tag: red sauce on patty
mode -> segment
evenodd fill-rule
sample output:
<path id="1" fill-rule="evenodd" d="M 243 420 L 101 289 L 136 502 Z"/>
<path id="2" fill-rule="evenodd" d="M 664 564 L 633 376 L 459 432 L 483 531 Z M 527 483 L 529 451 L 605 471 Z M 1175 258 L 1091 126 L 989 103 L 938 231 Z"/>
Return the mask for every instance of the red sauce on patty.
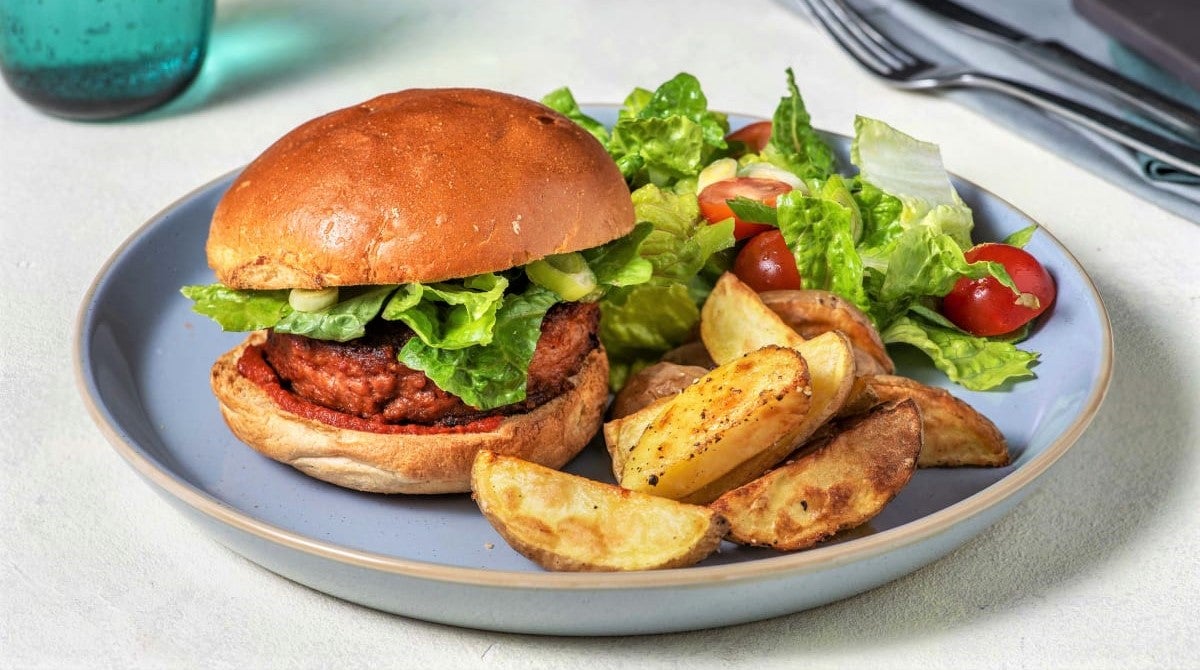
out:
<path id="1" fill-rule="evenodd" d="M 366 419 L 322 406 L 304 399 L 283 387 L 279 376 L 263 357 L 261 345 L 252 345 L 245 348 L 237 363 L 238 372 L 261 388 L 275 403 L 288 412 L 338 428 L 385 434 L 456 434 L 494 431 L 504 420 L 503 416 L 497 415 L 480 418 L 464 424 L 451 426 L 412 424 L 392 424 Z"/>

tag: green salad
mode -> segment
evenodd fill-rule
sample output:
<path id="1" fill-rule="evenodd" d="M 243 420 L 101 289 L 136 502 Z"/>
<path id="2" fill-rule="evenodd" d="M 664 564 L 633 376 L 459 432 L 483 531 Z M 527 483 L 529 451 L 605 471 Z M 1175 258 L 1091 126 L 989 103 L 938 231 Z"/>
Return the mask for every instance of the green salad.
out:
<path id="1" fill-rule="evenodd" d="M 636 88 L 625 100 L 612 129 L 583 113 L 567 87 L 548 94 L 543 102 L 578 123 L 604 145 L 629 185 L 638 223 L 631 234 L 594 249 L 542 259 L 521 268 L 448 282 L 327 289 L 317 303 L 299 306 L 289 290 L 238 290 L 220 284 L 185 286 L 181 292 L 194 302 L 193 309 L 231 332 L 265 329 L 343 343 L 363 336 L 374 318 L 402 322 L 416 333 L 399 351 L 399 361 L 476 408 L 486 410 L 525 400 L 529 366 L 546 312 L 559 301 L 600 302 L 600 338 L 609 353 L 612 388 L 619 389 L 630 374 L 693 336 L 703 302 L 718 277 L 730 268 L 739 244 L 738 226 L 750 225 L 780 230 L 806 288 L 833 290 L 870 316 L 886 343 L 913 345 L 952 380 L 970 389 L 989 389 L 1030 375 L 1038 355 L 1015 347 L 1022 334 L 988 339 L 967 334 L 936 311 L 936 303 L 961 278 L 993 277 L 1016 293 L 1015 285 L 999 262 L 968 262 L 963 253 L 971 244 L 972 214 L 953 189 L 936 146 L 916 140 L 877 120 L 857 118 L 851 156 L 858 175 L 838 175 L 832 150 L 815 131 L 789 69 L 786 93 L 773 114 L 769 135 L 759 148 L 730 138 L 726 115 L 710 110 L 697 78 L 683 72 L 654 90 Z M 715 222 L 703 216 L 697 190 L 704 171 L 718 163 L 736 170 L 770 174 L 795 186 L 769 204 L 740 196 L 727 202 L 733 216 Z"/>
<path id="2" fill-rule="evenodd" d="M 637 87 L 626 99 L 611 130 L 583 113 L 567 87 L 550 93 L 542 101 L 577 122 L 605 145 L 630 185 L 638 220 L 654 224 L 639 253 L 654 266 L 649 281 L 610 292 L 602 303 L 601 336 L 611 358 L 613 387 L 619 387 L 628 374 L 686 340 L 699 318 L 699 308 L 717 276 L 730 267 L 735 243 L 732 219 L 713 225 L 701 215 L 696 184 L 704 169 L 732 156 L 741 172 L 762 162 L 793 177 L 795 188 L 777 197 L 773 208 L 748 198 L 733 198 L 728 205 L 741 221 L 778 228 L 795 260 L 804 289 L 827 289 L 849 300 L 869 316 L 887 344 L 910 344 L 926 354 L 952 381 L 972 390 L 994 389 L 1012 380 L 1030 377 L 1038 354 L 1017 348 L 1027 328 L 1001 337 L 978 337 L 958 328 L 936 310 L 937 302 L 962 278 L 991 277 L 1020 296 L 1004 266 L 994 261 L 968 262 L 963 253 L 971 246 L 972 214 L 953 188 L 936 145 L 916 140 L 877 120 L 858 116 L 850 153 L 857 175 L 838 175 L 832 150 L 813 128 L 791 71 L 787 70 L 787 92 L 774 111 L 768 137 L 761 149 L 731 140 L 726 116 L 710 109 L 697 78 L 683 72 L 652 91 Z M 1006 241 L 1018 245 L 1028 238 L 1031 228 Z"/>

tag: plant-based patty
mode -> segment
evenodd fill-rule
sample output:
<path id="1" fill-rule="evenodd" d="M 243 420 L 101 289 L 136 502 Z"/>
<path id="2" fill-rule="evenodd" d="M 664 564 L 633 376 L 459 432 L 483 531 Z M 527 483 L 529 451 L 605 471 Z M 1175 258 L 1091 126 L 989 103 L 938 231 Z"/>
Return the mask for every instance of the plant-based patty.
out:
<path id="1" fill-rule="evenodd" d="M 440 389 L 422 373 L 398 362 L 397 353 L 414 333 L 402 323 L 377 319 L 370 324 L 365 337 L 343 343 L 272 332 L 263 346 L 264 358 L 296 395 L 319 405 L 364 418 L 391 423 L 458 425 L 486 416 L 526 412 L 566 391 L 570 386 L 568 379 L 578 371 L 585 357 L 597 346 L 598 305 L 586 303 L 559 303 L 550 309 L 543 320 L 540 337 L 529 369 L 526 400 L 487 411 L 476 410 L 455 396 Z"/>

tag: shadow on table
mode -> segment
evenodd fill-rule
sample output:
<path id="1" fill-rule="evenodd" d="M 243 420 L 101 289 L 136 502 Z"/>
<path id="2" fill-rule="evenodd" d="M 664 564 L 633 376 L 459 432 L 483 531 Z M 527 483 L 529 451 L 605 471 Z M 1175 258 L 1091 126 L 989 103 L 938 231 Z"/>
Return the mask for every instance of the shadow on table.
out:
<path id="1" fill-rule="evenodd" d="M 195 82 L 179 97 L 160 108 L 129 120 L 148 121 L 184 113 L 241 96 L 252 95 L 348 61 L 368 50 L 385 34 L 391 39 L 403 39 L 403 31 L 395 27 L 415 25 L 411 5 L 378 0 L 356 3 L 340 3 L 321 0 L 261 0 L 220 9 L 216 17 L 205 62 Z"/>

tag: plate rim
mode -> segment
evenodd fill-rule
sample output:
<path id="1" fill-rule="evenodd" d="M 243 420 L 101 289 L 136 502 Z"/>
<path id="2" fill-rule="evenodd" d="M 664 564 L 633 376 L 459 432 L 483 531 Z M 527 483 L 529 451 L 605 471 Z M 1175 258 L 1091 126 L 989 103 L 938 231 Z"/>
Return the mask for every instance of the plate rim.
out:
<path id="1" fill-rule="evenodd" d="M 123 438 L 100 399 L 83 363 L 90 359 L 85 341 L 96 292 L 114 266 L 135 242 L 176 210 L 241 171 L 245 166 L 228 171 L 171 202 L 132 232 L 108 257 L 92 280 L 78 308 L 72 334 L 72 361 L 76 386 L 91 417 L 111 446 L 147 481 L 207 517 L 271 543 L 350 566 L 401 576 L 455 584 L 514 589 L 553 590 L 594 590 L 693 587 L 759 580 L 782 574 L 797 576 L 868 559 L 914 544 L 947 531 L 997 505 L 1033 483 L 1074 445 L 1098 413 L 1111 384 L 1114 350 L 1110 317 L 1095 283 L 1071 251 L 1041 223 L 990 190 L 949 171 L 950 176 L 971 185 L 1031 223 L 1050 238 L 1083 279 L 1099 311 L 1102 323 L 1100 381 L 1092 390 L 1080 414 L 1060 436 L 1029 461 L 978 492 L 940 510 L 897 527 L 845 542 L 793 553 L 735 563 L 640 572 L 567 572 L 498 570 L 447 565 L 397 557 L 344 546 L 303 535 L 250 516 L 187 483 L 151 459 L 136 444 Z M 732 112 L 727 114 L 752 120 L 763 117 Z M 607 103 L 581 105 L 581 107 L 618 107 Z M 827 135 L 849 140 L 844 134 L 820 130 Z"/>

